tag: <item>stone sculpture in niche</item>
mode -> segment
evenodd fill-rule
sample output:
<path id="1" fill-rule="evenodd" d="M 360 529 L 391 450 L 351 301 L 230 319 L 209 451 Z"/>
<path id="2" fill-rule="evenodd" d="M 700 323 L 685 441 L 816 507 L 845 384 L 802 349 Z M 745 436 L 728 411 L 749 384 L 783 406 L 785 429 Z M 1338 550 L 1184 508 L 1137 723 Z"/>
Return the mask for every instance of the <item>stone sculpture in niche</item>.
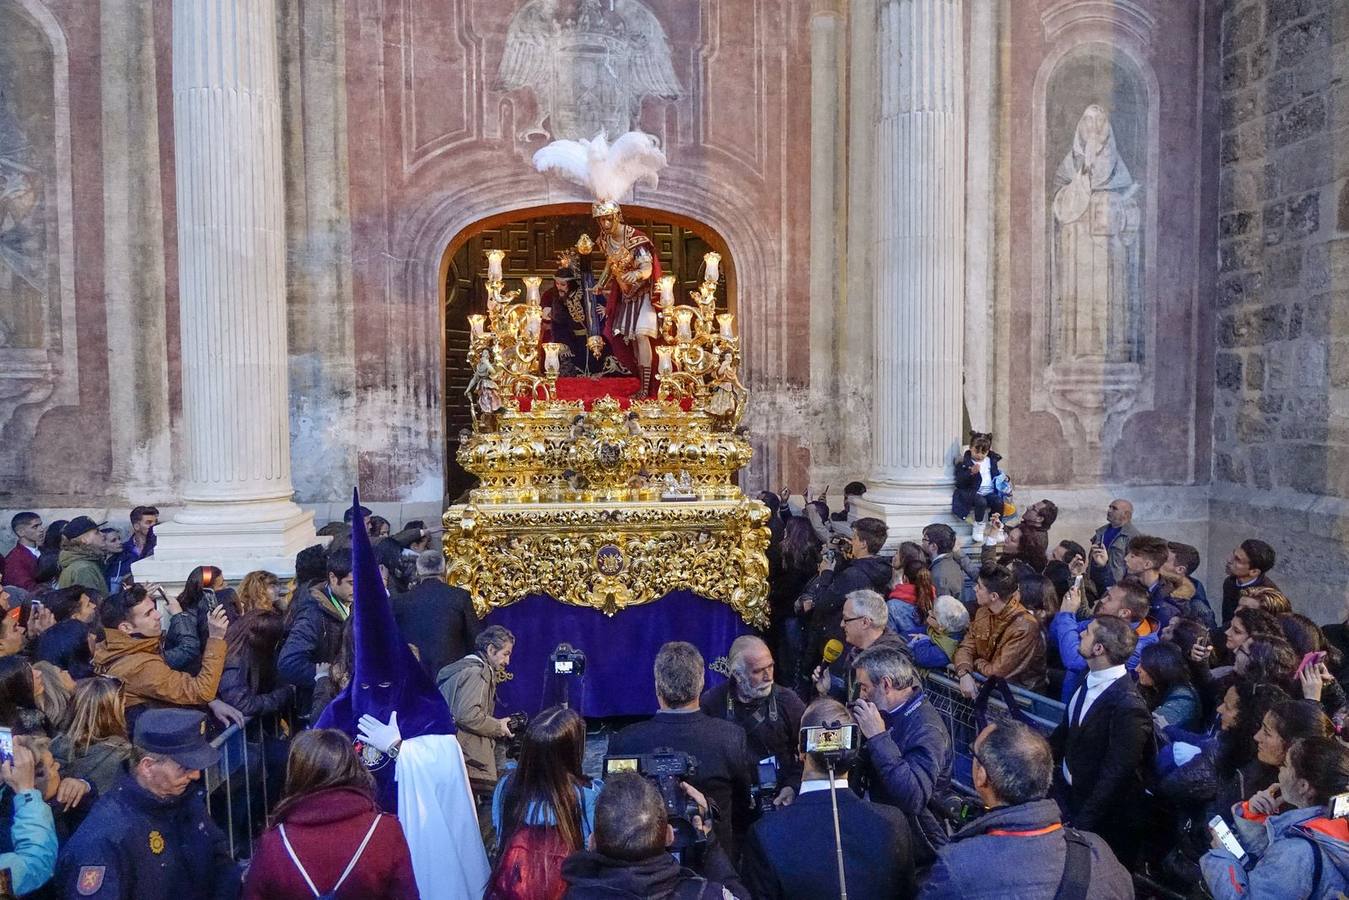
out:
<path id="1" fill-rule="evenodd" d="M 37 155 L 17 117 L 0 93 L 0 348 L 39 349 L 45 345 L 44 314 L 48 299 L 47 212 L 44 200 L 44 178 L 37 164 Z"/>
<path id="2" fill-rule="evenodd" d="M 537 101 L 536 119 L 518 135 L 518 139 L 588 139 L 603 131 L 614 136 L 636 128 L 642 100 L 648 95 L 670 100 L 679 99 L 681 89 L 673 68 L 671 49 L 665 31 L 653 12 L 638 0 L 529 0 L 512 16 L 494 89 L 504 91 L 530 88 Z"/>
<path id="3" fill-rule="evenodd" d="M 1056 362 L 1095 361 L 1110 363 L 1133 363 L 1141 359 L 1142 333 L 1141 211 L 1136 196 L 1140 189 L 1118 149 L 1107 111 L 1094 103 L 1086 108 L 1075 130 L 1072 145 L 1057 169 L 1051 206 L 1054 227 L 1051 299 L 1051 361 Z"/>

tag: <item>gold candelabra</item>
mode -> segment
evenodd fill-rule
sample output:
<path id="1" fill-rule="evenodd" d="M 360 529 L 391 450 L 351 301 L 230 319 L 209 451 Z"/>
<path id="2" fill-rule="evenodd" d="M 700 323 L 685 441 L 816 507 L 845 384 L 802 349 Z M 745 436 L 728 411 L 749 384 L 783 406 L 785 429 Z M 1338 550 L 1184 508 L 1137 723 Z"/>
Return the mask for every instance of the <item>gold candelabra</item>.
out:
<path id="1" fill-rule="evenodd" d="M 502 269 L 505 251 L 489 249 L 486 287 L 488 294 L 487 315 L 469 315 L 470 333 L 469 359 L 474 365 L 487 352 L 490 363 L 490 381 L 499 391 L 505 403 L 518 409 L 518 397 L 548 400 L 556 398 L 556 381 L 559 373 L 561 344 L 541 341 L 543 317 L 540 290 L 541 278 L 534 276 L 522 278 L 526 291 L 525 301 L 518 302 L 519 291 L 506 292 Z"/>

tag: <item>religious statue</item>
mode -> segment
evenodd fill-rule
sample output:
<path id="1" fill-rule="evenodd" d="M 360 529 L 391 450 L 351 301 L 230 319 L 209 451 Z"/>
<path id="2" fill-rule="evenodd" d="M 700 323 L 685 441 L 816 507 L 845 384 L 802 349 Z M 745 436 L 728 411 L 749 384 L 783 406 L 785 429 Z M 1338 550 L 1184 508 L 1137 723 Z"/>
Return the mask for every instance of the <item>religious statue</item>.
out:
<path id="1" fill-rule="evenodd" d="M 1052 207 L 1054 226 L 1052 282 L 1051 359 L 1056 362 L 1096 360 L 1104 362 L 1137 362 L 1141 354 L 1142 302 L 1141 210 L 1135 197 L 1141 188 L 1119 153 L 1107 112 L 1094 103 L 1085 110 L 1075 131 L 1072 147 L 1057 169 Z"/>
<path id="2" fill-rule="evenodd" d="M 489 422 L 494 420 L 495 415 L 503 406 L 500 391 L 495 379 L 495 371 L 489 351 L 483 351 L 465 392 L 473 402 L 471 406 L 475 422 L 479 411 L 487 417 Z"/>
<path id="3" fill-rule="evenodd" d="M 721 355 L 714 377 L 712 395 L 707 408 L 709 414 L 728 423 L 733 423 L 739 406 L 739 391 L 744 391 L 744 386 L 739 380 L 735 368 L 733 354 L 725 350 Z"/>
<path id="4" fill-rule="evenodd" d="M 643 399 L 652 393 L 653 346 L 658 337 L 658 324 L 651 292 L 661 274 L 654 246 L 649 237 L 624 223 L 617 200 L 639 182 L 654 187 L 658 171 L 667 163 L 653 136 L 638 132 L 628 132 L 610 144 L 603 131 L 591 140 L 555 141 L 534 154 L 534 165 L 541 172 L 556 172 L 571 181 L 589 188 L 595 197 L 591 212 L 601 228 L 594 246 L 604 254 L 605 266 L 595 285 L 607 298 L 603 332 L 618 363 L 639 373 L 642 382 L 636 396 Z"/>
<path id="5" fill-rule="evenodd" d="M 47 253 L 43 174 L 36 166 L 37 153 L 22 129 L 18 119 L 5 104 L 0 103 L 0 347 L 36 348 L 42 346 L 44 304 L 47 292 Z"/>
<path id="6" fill-rule="evenodd" d="M 594 288 L 594 279 L 575 250 L 569 250 L 559 255 L 559 266 L 554 275 L 554 285 L 543 294 L 541 301 L 549 327 L 549 340 L 562 345 L 560 375 L 599 375 L 606 370 L 605 341 L 601 334 L 603 312 Z"/>
<path id="7" fill-rule="evenodd" d="M 636 396 L 643 399 L 650 394 L 654 346 L 659 336 L 658 323 L 653 298 L 653 285 L 660 276 L 660 268 L 653 243 L 645 234 L 623 223 L 620 207 L 610 200 L 594 204 L 592 212 L 601 227 L 596 245 L 605 256 L 605 267 L 596 283 L 596 288 L 607 296 L 605 311 L 604 334 L 620 364 L 639 373 L 641 385 Z"/>

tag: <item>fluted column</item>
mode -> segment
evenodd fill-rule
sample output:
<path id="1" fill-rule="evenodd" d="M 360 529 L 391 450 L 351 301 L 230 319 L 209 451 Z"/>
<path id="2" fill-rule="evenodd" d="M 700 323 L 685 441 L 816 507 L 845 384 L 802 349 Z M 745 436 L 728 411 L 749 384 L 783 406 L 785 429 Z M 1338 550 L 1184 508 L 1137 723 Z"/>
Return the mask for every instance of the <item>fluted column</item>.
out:
<path id="1" fill-rule="evenodd" d="M 299 549 L 314 541 L 312 518 L 292 501 L 288 413 L 284 207 L 278 61 L 273 0 L 175 0 L 173 14 L 173 84 L 184 445 L 179 468 L 186 507 L 160 529 L 156 556 L 137 567 L 137 576 L 173 581 L 181 568 L 212 562 L 234 577 L 258 567 L 285 574 Z"/>
<path id="2" fill-rule="evenodd" d="M 953 457 L 962 436 L 962 362 L 965 255 L 965 217 L 964 0 L 890 0 L 879 7 L 878 54 L 880 97 L 876 134 L 875 245 L 873 249 L 875 370 L 871 469 L 864 513 L 884 517 L 891 528 L 891 544 L 914 535 L 927 523 L 949 518 Z"/>

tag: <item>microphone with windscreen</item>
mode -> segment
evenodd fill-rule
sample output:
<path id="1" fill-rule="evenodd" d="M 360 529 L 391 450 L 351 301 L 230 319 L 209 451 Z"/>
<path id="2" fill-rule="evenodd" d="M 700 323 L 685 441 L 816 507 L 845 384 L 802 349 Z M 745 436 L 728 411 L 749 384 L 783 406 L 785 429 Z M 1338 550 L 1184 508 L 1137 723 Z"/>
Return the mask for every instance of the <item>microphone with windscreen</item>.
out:
<path id="1" fill-rule="evenodd" d="M 824 646 L 822 655 L 825 665 L 831 665 L 841 657 L 844 650 L 844 646 L 843 642 L 837 639 L 830 639 Z"/>

